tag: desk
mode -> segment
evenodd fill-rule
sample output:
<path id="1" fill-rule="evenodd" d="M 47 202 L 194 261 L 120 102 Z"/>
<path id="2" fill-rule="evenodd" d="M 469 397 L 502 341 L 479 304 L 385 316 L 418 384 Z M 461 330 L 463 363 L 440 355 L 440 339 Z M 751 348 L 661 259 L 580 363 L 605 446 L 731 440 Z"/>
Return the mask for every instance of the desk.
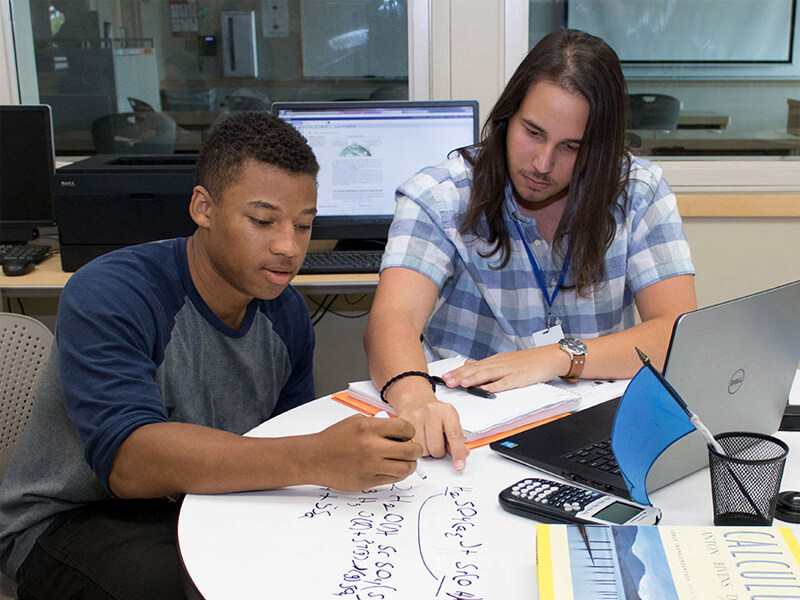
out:
<path id="1" fill-rule="evenodd" d="M 9 277 L 4 275 L 0 271 L 0 307 L 3 307 L 3 300 L 5 296 L 14 297 L 59 297 L 63 288 L 71 274 L 61 270 L 60 256 L 55 255 L 47 258 L 37 265 L 33 271 L 25 275 Z"/>
<path id="2" fill-rule="evenodd" d="M 677 129 L 724 129 L 730 124 L 730 116 L 721 113 L 709 111 L 685 111 L 681 110 L 679 114 Z"/>
<path id="3" fill-rule="evenodd" d="M 90 155 L 95 153 L 95 149 L 91 131 L 87 129 L 66 131 L 55 134 L 55 145 L 57 153 L 71 155 L 79 154 Z M 176 131 L 175 153 L 196 153 L 199 149 L 201 142 L 202 130 L 197 128 L 187 129 L 179 126 Z"/>
<path id="4" fill-rule="evenodd" d="M 754 132 L 723 129 L 718 130 L 678 129 L 669 131 L 655 130 L 629 130 L 641 139 L 641 149 L 655 156 L 666 155 L 800 155 L 800 138 L 779 130 Z"/>
<path id="5" fill-rule="evenodd" d="M 0 307 L 3 306 L 4 297 L 59 297 L 64 286 L 72 274 L 61 270 L 60 256 L 54 255 L 39 263 L 30 274 L 10 277 L 0 274 Z M 291 284 L 302 294 L 353 294 L 374 293 L 378 280 L 378 273 L 368 274 L 348 274 L 298 275 Z"/>
<path id="6" fill-rule="evenodd" d="M 382 530 L 376 514 L 387 514 L 372 498 L 382 495 L 329 493 L 311 485 L 270 491 L 210 496 L 188 495 L 182 506 L 178 527 L 179 548 L 188 573 L 206 600 L 260 597 L 291 598 L 322 598 L 343 594 L 357 584 L 366 599 L 370 580 L 377 598 L 538 598 L 535 567 L 535 522 L 503 511 L 496 498 L 500 490 L 536 471 L 503 458 L 486 447 L 472 451 L 465 473 L 456 474 L 447 460 L 423 459 L 427 479 L 423 482 L 414 476 L 400 483 L 397 490 L 384 492 L 384 502 L 391 493 L 391 522 Z M 664 511 L 663 524 L 707 525 L 713 523 L 709 476 L 706 468 L 652 494 L 651 500 Z M 257 427 L 250 435 L 265 436 L 292 435 L 318 431 L 354 412 L 326 397 L 279 416 Z M 782 489 L 800 489 L 800 434 L 783 432 L 778 435 L 791 446 Z M 413 550 L 407 560 L 391 562 L 387 555 L 384 568 L 361 573 L 352 566 L 380 562 L 380 543 Z M 456 560 L 476 566 L 456 581 Z M 419 509 L 403 510 L 402 501 L 412 494 Z M 348 517 L 351 511 L 363 510 L 362 516 Z M 475 595 L 446 596 L 460 591 Z M 354 509 L 347 506 L 347 502 L 362 506 Z M 361 560 L 367 552 L 370 561 Z"/>
<path id="7" fill-rule="evenodd" d="M 223 113 L 220 111 L 198 110 L 168 110 L 164 112 L 173 118 L 178 126 L 187 130 L 204 131 L 209 128 Z"/>

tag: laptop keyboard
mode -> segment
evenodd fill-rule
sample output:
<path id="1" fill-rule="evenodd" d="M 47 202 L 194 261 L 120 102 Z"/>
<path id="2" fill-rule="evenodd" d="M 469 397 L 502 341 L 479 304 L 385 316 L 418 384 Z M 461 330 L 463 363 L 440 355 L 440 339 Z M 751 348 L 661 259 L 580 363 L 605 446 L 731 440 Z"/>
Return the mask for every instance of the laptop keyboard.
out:
<path id="1" fill-rule="evenodd" d="M 51 250 L 51 246 L 28 244 L 0 244 L 0 264 L 9 259 L 21 259 L 32 262 L 37 264 L 43 260 Z"/>
<path id="2" fill-rule="evenodd" d="M 610 440 L 592 443 L 578 450 L 572 451 L 562 456 L 563 459 L 615 474 L 620 474 L 620 470 L 618 466 L 612 449 Z"/>
<path id="3" fill-rule="evenodd" d="M 383 254 L 383 250 L 337 250 L 329 252 L 322 252 L 308 253 L 299 272 L 301 274 L 357 273 L 375 273 L 379 272 Z"/>

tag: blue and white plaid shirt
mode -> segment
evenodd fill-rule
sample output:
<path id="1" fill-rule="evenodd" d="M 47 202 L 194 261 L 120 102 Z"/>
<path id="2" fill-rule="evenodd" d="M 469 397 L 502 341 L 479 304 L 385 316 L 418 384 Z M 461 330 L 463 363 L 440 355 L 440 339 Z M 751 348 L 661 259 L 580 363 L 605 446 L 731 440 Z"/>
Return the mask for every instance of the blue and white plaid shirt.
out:
<path id="1" fill-rule="evenodd" d="M 498 263 L 498 255 L 483 258 L 491 246 L 473 234 L 459 233 L 459 217 L 467 209 L 473 176 L 469 165 L 460 155 L 414 175 L 397 189 L 397 206 L 381 268 L 406 267 L 427 276 L 440 288 L 440 296 L 425 330 L 426 351 L 431 359 L 460 355 L 478 360 L 499 352 L 533 347 L 532 334 L 545 328 L 547 307 L 513 218 L 519 222 L 552 295 L 562 266 L 560 258 L 554 263 L 549 244 L 538 234 L 535 219 L 520 214 L 508 181 L 505 191 L 504 216 L 511 241 L 511 259 L 502 271 L 490 268 Z M 616 210 L 617 231 L 605 258 L 606 278 L 585 297 L 578 297 L 574 289 L 559 291 L 552 308 L 552 320 L 560 319 L 565 336 L 587 339 L 618 332 L 634 325 L 634 296 L 653 283 L 678 275 L 695 273 L 673 192 L 663 178 L 661 168 L 643 159 L 633 158 L 625 216 Z M 568 272 L 564 285 L 572 285 Z"/>

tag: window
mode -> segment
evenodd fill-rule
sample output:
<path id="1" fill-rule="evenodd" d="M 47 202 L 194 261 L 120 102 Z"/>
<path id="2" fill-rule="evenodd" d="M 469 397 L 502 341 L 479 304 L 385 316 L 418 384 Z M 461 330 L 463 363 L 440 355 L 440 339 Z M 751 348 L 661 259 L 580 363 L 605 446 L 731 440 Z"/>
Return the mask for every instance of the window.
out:
<path id="1" fill-rule="evenodd" d="M 40 101 L 52 105 L 56 150 L 59 155 L 84 155 L 102 151 L 124 152 L 151 147 L 178 152 L 196 152 L 204 132 L 221 113 L 240 110 L 268 110 L 273 101 L 308 100 L 405 99 L 409 97 L 408 0 L 237 0 L 229 3 L 216 0 L 21 0 L 27 10 L 15 12 L 14 33 L 21 43 L 32 41 L 34 61 L 31 65 L 18 64 L 21 80 L 31 75 L 24 68 L 36 71 L 36 98 L 22 98 L 23 103 Z"/>
<path id="2" fill-rule="evenodd" d="M 628 139 L 635 153 L 660 158 L 766 157 L 795 160 L 800 153 L 800 53 L 796 39 L 800 17 L 795 0 L 568 0 L 528 0 L 528 48 L 532 47 L 545 33 L 561 27 L 575 27 L 603 37 L 616 50 L 622 61 L 633 109 Z M 653 113 L 669 117 L 672 110 L 674 119 L 658 120 Z"/>

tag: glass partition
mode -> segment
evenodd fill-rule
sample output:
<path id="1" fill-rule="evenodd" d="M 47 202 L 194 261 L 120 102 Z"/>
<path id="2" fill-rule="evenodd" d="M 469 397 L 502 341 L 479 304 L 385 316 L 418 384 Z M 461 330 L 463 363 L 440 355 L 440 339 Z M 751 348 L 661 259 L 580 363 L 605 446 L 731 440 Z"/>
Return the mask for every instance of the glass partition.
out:
<path id="1" fill-rule="evenodd" d="M 622 62 L 632 106 L 628 140 L 633 152 L 646 156 L 671 157 L 797 157 L 800 153 L 800 53 L 795 42 L 800 21 L 795 0 L 594 0 L 529 0 L 528 40 L 530 48 L 548 32 L 564 27 L 579 28 L 604 38 L 615 49 Z"/>
<path id="2" fill-rule="evenodd" d="M 85 155 L 100 152 L 143 152 L 156 147 L 163 151 L 196 152 L 204 132 L 220 114 L 240 110 L 268 110 L 273 101 L 408 99 L 408 0 L 134 0 L 29 0 L 39 101 L 52 105 L 56 151 L 60 155 Z"/>

